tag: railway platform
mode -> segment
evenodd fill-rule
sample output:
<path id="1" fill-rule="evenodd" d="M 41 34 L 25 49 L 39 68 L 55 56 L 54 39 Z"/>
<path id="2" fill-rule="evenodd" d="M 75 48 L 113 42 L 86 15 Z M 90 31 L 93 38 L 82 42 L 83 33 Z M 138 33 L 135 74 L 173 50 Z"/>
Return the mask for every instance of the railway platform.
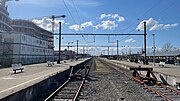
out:
<path id="1" fill-rule="evenodd" d="M 149 63 L 149 65 L 145 65 L 142 63 L 138 63 L 125 61 L 115 60 L 111 60 L 103 58 L 103 59 L 112 63 L 118 65 L 127 69 L 135 67 L 136 68 L 140 67 L 149 68 L 153 68 L 153 70 L 156 75 L 158 79 L 162 81 L 162 79 L 167 82 L 171 85 L 175 86 L 176 84 L 180 82 L 180 66 L 175 65 L 165 64 L 165 66 L 163 67 L 158 65 L 158 63 L 156 63 L 154 67 L 153 63 Z"/>
<path id="2" fill-rule="evenodd" d="M 23 89 L 27 88 L 44 80 L 52 76 L 62 72 L 70 68 L 70 66 L 75 66 L 89 59 L 90 58 L 86 58 L 84 59 L 80 59 L 76 61 L 65 61 L 67 62 L 62 61 L 61 64 L 57 64 L 56 62 L 53 66 L 48 66 L 47 63 L 45 63 L 29 65 L 24 66 L 25 70 L 24 68 L 23 72 L 18 72 L 15 74 L 12 69 L 13 68 L 8 68 L 0 69 L 0 99 L 1 99 L 19 91 Z"/>

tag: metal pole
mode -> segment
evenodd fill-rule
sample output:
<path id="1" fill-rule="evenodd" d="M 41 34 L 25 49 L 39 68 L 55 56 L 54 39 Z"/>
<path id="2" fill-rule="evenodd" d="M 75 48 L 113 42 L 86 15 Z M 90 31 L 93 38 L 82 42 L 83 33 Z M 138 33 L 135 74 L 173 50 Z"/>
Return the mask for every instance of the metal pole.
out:
<path id="1" fill-rule="evenodd" d="M 60 57 L 61 53 L 60 55 L 61 47 L 61 22 L 59 22 L 59 54 L 57 64 L 60 64 L 60 60 L 61 58 Z"/>
<path id="2" fill-rule="evenodd" d="M 109 55 L 109 46 L 108 48 L 108 57 Z"/>
<path id="3" fill-rule="evenodd" d="M 118 50 L 119 52 L 118 47 L 119 47 L 118 44 L 118 39 L 117 42 L 117 60 L 119 60 L 118 54 L 119 56 Z"/>
<path id="4" fill-rule="evenodd" d="M 146 21 L 144 21 L 144 55 L 145 53 L 144 62 L 146 65 Z"/>
<path id="5" fill-rule="evenodd" d="M 128 54 L 128 46 L 126 46 L 126 57 Z"/>
<path id="6" fill-rule="evenodd" d="M 83 45 L 83 54 L 85 54 L 85 49 Z"/>
<path id="7" fill-rule="evenodd" d="M 153 38 L 153 64 L 155 67 L 155 34 L 152 34 Z"/>
<path id="8" fill-rule="evenodd" d="M 68 48 L 68 52 L 69 50 L 69 45 L 70 43 L 68 41 L 68 47 L 67 45 Z"/>
<path id="9" fill-rule="evenodd" d="M 78 54 L 78 39 L 77 41 L 77 56 Z"/>

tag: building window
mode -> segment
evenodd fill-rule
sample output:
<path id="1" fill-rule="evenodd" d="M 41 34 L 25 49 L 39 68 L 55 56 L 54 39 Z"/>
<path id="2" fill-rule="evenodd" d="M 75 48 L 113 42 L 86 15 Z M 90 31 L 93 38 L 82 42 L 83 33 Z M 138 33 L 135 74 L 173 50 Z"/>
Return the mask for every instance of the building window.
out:
<path id="1" fill-rule="evenodd" d="M 26 38 L 23 34 L 22 39 L 23 40 L 24 40 L 25 42 Z"/>
<path id="2" fill-rule="evenodd" d="M 30 51 L 30 47 L 27 47 L 27 50 Z"/>
<path id="3" fill-rule="evenodd" d="M 34 52 L 34 48 L 32 48 L 33 53 Z"/>
<path id="4" fill-rule="evenodd" d="M 22 47 L 22 51 L 25 51 L 25 47 L 23 45 Z"/>

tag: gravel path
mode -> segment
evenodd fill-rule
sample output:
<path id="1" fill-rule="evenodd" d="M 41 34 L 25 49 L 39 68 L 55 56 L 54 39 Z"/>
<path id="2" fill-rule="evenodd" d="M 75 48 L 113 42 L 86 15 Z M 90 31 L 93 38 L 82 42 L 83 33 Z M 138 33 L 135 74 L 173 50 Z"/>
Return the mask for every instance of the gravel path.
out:
<path id="1" fill-rule="evenodd" d="M 87 101 L 163 101 L 162 98 L 158 97 L 155 97 L 155 94 L 151 94 L 148 92 L 147 92 L 134 81 L 133 81 L 123 74 L 113 69 L 109 66 L 107 66 L 100 61 L 96 59 L 95 60 L 95 64 L 94 69 L 91 70 L 86 84 L 85 84 L 80 97 Z"/>

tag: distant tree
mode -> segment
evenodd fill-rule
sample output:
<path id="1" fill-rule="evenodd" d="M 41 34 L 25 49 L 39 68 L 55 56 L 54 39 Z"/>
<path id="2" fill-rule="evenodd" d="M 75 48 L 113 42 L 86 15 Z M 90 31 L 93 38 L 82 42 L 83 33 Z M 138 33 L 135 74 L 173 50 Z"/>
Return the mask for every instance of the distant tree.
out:
<path id="1" fill-rule="evenodd" d="M 168 42 L 169 43 L 165 43 L 162 48 L 161 51 L 165 52 L 166 51 L 173 51 L 174 49 L 173 45 L 172 44 Z"/>

